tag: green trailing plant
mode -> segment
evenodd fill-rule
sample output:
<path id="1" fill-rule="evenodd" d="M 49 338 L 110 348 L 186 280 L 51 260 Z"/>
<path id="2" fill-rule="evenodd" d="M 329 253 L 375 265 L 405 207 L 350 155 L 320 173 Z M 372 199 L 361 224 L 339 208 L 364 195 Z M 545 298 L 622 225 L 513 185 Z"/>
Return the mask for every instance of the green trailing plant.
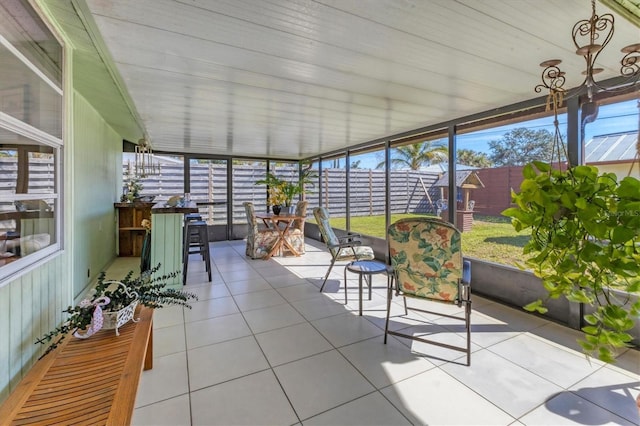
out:
<path id="1" fill-rule="evenodd" d="M 568 300 L 593 306 L 594 311 L 584 316 L 584 339 L 579 342 L 585 353 L 607 362 L 614 362 L 615 349 L 628 346 L 633 337 L 628 333 L 640 316 L 640 207 L 640 180 L 628 176 L 619 181 L 614 173 L 600 173 L 596 167 L 583 165 L 571 167 L 564 171 L 552 168 L 548 163 L 534 161 L 523 168 L 524 177 L 519 193 L 512 191 L 512 202 L 518 206 L 506 209 L 502 214 L 511 218 L 515 231 L 531 229 L 531 238 L 522 251 L 528 258 L 522 268 L 530 268 L 540 278 L 551 300 L 564 295 Z M 542 299 L 529 303 L 525 309 L 543 314 L 547 312 Z"/>
<path id="2" fill-rule="evenodd" d="M 133 271 L 129 271 L 125 277 L 118 281 L 106 280 L 106 274 L 103 270 L 99 275 L 96 286 L 91 292 L 89 297 L 76 306 L 70 306 L 62 312 L 69 314 L 66 320 L 60 325 L 37 340 L 36 344 L 46 344 L 50 343 L 40 359 L 60 345 L 66 336 L 77 331 L 85 330 L 92 323 L 96 306 L 101 305 L 102 311 L 118 311 L 128 306 L 136 300 L 140 304 L 150 308 L 158 309 L 168 305 L 176 305 L 191 308 L 189 302 L 198 300 L 195 294 L 176 289 L 166 288 L 168 281 L 178 276 L 180 272 L 174 272 L 154 277 L 161 265 L 159 264 L 134 278 Z M 109 299 L 108 303 L 101 304 L 105 297 Z"/>

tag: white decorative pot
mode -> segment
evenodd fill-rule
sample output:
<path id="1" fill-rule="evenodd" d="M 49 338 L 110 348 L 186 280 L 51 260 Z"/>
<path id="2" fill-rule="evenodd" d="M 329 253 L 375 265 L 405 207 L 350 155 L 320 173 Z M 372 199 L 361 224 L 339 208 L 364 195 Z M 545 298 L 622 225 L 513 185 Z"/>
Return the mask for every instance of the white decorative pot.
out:
<path id="1" fill-rule="evenodd" d="M 138 322 L 134 317 L 135 309 L 139 301 L 135 300 L 127 306 L 117 311 L 103 311 L 103 329 L 115 329 L 116 336 L 119 336 L 119 332 L 118 329 L 131 320 L 134 322 Z"/>

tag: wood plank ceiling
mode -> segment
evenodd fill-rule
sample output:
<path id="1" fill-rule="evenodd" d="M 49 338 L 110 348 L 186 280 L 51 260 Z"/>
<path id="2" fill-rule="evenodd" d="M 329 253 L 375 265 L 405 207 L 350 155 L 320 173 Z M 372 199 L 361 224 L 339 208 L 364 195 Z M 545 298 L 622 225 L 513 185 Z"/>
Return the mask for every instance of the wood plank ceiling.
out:
<path id="1" fill-rule="evenodd" d="M 567 73 L 567 88 L 581 83 L 584 58 L 575 55 L 570 32 L 576 21 L 590 17 L 590 0 L 159 0 L 71 0 L 78 8 L 86 10 L 95 38 L 106 46 L 103 59 L 118 73 L 155 150 L 270 158 L 300 159 L 409 130 L 484 111 L 536 97 L 533 87 L 540 82 L 540 61 L 553 58 L 563 59 L 562 67 Z M 598 65 L 606 69 L 599 78 L 618 76 L 621 47 L 640 41 L 640 30 L 634 23 L 616 16 L 615 36 L 609 46 L 600 56 Z M 611 11 L 597 3 L 599 15 Z"/>

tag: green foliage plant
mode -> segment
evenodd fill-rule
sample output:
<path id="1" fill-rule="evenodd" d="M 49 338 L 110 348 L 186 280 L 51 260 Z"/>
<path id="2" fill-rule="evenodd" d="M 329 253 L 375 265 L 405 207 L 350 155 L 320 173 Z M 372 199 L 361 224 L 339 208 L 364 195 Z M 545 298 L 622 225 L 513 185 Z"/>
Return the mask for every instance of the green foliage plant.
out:
<path id="1" fill-rule="evenodd" d="M 522 268 L 528 267 L 540 278 L 549 298 L 554 299 L 564 296 L 570 301 L 590 305 L 595 311 L 584 316 L 583 339 L 579 341 L 585 354 L 613 363 L 616 349 L 628 346 L 633 338 L 628 332 L 640 316 L 640 196 L 640 180 L 628 176 L 619 181 L 614 173 L 599 174 L 597 167 L 582 165 L 570 167 L 564 171 L 553 168 L 547 163 L 535 161 L 526 165 L 523 170 L 524 179 L 518 193 L 512 191 L 512 201 L 517 207 L 508 208 L 501 213 L 510 218 L 516 231 L 531 229 L 531 237 L 522 252 L 528 257 Z M 539 299 L 527 305 L 525 309 L 543 314 L 547 312 L 543 300 Z"/>
<path id="2" fill-rule="evenodd" d="M 312 168 L 305 168 L 298 179 L 295 182 L 280 178 L 270 172 L 267 173 L 265 178 L 255 182 L 256 185 L 268 185 L 268 201 L 270 205 L 280 205 L 291 206 L 295 196 L 304 194 L 306 186 L 315 184 L 314 178 L 318 178 L 314 174 Z"/>
<path id="3" fill-rule="evenodd" d="M 70 333 L 85 329 L 91 324 L 98 300 L 104 297 L 109 298 L 109 303 L 102 307 L 103 311 L 117 311 L 126 307 L 136 300 L 141 304 L 150 308 L 158 309 L 168 305 L 176 305 L 191 308 L 189 301 L 198 299 L 195 294 L 176 289 L 166 288 L 168 281 L 178 276 L 180 272 L 175 272 L 153 277 L 162 265 L 158 265 L 144 272 L 137 277 L 133 277 L 133 271 L 128 272 L 124 278 L 118 281 L 106 280 L 106 274 L 103 270 L 99 275 L 96 286 L 86 300 L 75 306 L 69 306 L 64 312 L 70 315 L 61 325 L 36 340 L 36 344 L 46 344 L 52 341 L 40 359 L 59 346 L 66 336 Z M 119 282 L 124 285 L 113 285 Z"/>

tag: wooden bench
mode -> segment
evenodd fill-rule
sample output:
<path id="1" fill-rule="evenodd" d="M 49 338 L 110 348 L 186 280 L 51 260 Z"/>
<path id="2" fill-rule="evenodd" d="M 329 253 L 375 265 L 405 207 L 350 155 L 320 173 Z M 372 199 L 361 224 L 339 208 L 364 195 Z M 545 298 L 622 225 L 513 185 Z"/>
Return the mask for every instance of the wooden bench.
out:
<path id="1" fill-rule="evenodd" d="M 153 309 L 141 308 L 136 313 L 137 323 L 130 322 L 119 329 L 120 336 L 116 336 L 114 330 L 102 330 L 84 341 L 68 335 L 61 345 L 35 364 L 0 408 L 0 423 L 13 425 L 54 424 L 126 425 L 131 423 L 138 384 L 143 370 L 152 369 L 152 321 Z"/>

